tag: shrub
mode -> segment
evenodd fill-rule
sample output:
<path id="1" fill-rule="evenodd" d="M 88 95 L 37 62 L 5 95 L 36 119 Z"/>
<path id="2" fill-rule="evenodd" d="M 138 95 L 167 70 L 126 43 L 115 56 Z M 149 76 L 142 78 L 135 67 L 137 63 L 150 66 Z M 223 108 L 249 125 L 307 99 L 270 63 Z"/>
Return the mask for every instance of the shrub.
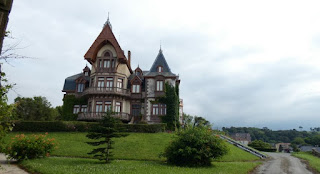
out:
<path id="1" fill-rule="evenodd" d="M 201 128 L 195 127 L 197 128 L 192 128 L 180 131 L 177 136 L 165 150 L 165 151 L 162 155 L 166 157 L 168 163 L 180 166 L 206 166 L 211 165 L 211 158 L 218 158 L 224 155 L 229 151 L 226 145 L 223 140 L 218 137 L 213 135 L 211 131 L 205 128 Z"/>
<path id="2" fill-rule="evenodd" d="M 15 122 L 15 126 L 13 129 L 13 131 L 23 132 L 21 131 L 30 132 L 87 132 L 90 128 L 98 125 L 98 123 L 96 122 L 73 121 L 72 121 L 17 121 L 19 122 Z M 124 131 L 129 132 L 140 132 L 149 133 L 164 132 L 166 127 L 166 124 L 160 123 L 162 124 L 123 124 L 124 130 Z"/>
<path id="3" fill-rule="evenodd" d="M 47 138 L 47 133 L 45 134 L 35 135 L 25 136 L 24 134 L 18 135 L 15 136 L 7 147 L 5 154 L 9 156 L 10 159 L 15 159 L 19 161 L 26 159 L 31 159 L 49 156 L 56 146 L 56 144 L 54 138 Z"/>
<path id="4" fill-rule="evenodd" d="M 160 124 L 123 124 L 123 126 L 126 132 L 136 132 L 151 133 L 164 132 L 166 128 L 166 124 L 162 123 Z"/>

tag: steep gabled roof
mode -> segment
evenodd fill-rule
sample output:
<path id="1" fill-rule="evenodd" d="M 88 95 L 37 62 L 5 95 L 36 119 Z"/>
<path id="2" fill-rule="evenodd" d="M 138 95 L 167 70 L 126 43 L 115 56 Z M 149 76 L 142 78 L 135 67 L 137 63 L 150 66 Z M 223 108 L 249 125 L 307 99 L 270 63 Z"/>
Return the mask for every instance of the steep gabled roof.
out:
<path id="1" fill-rule="evenodd" d="M 153 76 L 162 75 L 166 77 L 175 77 L 177 76 L 173 73 L 171 71 L 163 54 L 162 50 L 160 49 L 158 54 L 152 66 L 148 72 L 144 71 L 143 72 L 144 76 Z M 158 66 L 162 66 L 163 70 L 162 72 L 158 72 L 157 69 Z"/>
<path id="2" fill-rule="evenodd" d="M 157 68 L 158 66 L 162 66 L 163 68 L 163 72 L 170 72 L 171 74 L 171 71 L 162 52 L 162 50 L 160 49 L 158 54 L 150 70 L 150 72 L 157 72 Z"/>
<path id="3" fill-rule="evenodd" d="M 122 49 L 121 48 L 112 31 L 110 25 L 104 25 L 104 28 L 91 46 L 87 52 L 83 57 L 91 63 L 95 61 L 96 57 L 98 52 L 101 48 L 102 47 L 108 43 L 109 43 L 115 48 L 117 55 L 117 57 L 120 59 L 124 59 L 127 63 L 127 60 Z"/>

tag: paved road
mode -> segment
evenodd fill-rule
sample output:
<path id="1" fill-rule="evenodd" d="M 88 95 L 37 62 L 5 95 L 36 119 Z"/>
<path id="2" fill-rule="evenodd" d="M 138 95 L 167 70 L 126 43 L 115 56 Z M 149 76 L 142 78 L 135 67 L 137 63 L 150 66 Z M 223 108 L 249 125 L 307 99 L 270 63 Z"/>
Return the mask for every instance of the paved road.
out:
<path id="1" fill-rule="evenodd" d="M 271 158 L 271 159 L 267 161 L 257 169 L 254 173 L 257 174 L 311 174 L 313 173 L 306 168 L 306 164 L 302 163 L 298 158 L 292 156 L 288 153 L 267 153 Z"/>
<path id="2" fill-rule="evenodd" d="M 0 174 L 28 174 L 27 172 L 21 169 L 16 165 L 14 164 L 10 164 L 6 159 L 5 155 L 1 153 L 0 154 L 0 166 L 1 164 L 0 170 Z"/>

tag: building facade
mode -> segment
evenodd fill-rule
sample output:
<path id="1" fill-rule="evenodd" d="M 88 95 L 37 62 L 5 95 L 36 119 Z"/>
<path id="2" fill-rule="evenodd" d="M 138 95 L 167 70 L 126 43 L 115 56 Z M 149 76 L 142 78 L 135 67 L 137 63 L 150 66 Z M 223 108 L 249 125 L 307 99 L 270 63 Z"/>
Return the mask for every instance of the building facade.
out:
<path id="1" fill-rule="evenodd" d="M 134 123 L 142 122 L 153 123 L 157 123 L 161 122 L 161 116 L 166 115 L 166 105 L 158 102 L 156 99 L 164 95 L 165 83 L 175 87 L 180 85 L 180 79 L 176 74 L 172 73 L 169 67 L 161 49 L 149 71 L 144 71 L 138 67 L 133 70 L 131 68 L 131 52 L 128 50 L 127 58 L 114 36 L 111 25 L 108 19 L 99 35 L 88 50 L 84 57 L 86 61 L 90 64 L 91 68 L 87 66 L 83 69 L 83 72 L 69 77 L 65 79 L 64 87 L 62 91 L 67 95 L 73 95 L 79 98 L 83 98 L 87 101 L 87 105 L 74 105 L 73 109 L 73 113 L 78 115 L 78 120 L 97 120 L 108 111 L 113 111 L 115 117 L 120 118 L 123 122 Z M 182 122 L 182 111 L 183 105 L 182 100 L 180 100 L 179 119 Z"/>

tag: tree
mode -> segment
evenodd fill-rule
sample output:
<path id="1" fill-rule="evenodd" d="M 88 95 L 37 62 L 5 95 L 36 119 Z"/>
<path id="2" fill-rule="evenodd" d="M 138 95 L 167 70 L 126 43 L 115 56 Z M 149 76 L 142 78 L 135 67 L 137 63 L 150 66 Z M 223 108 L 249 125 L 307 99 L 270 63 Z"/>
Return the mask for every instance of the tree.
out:
<path id="1" fill-rule="evenodd" d="M 197 127 L 193 128 L 189 128 L 184 130 L 180 130 L 177 134 L 177 136 L 165 150 L 162 155 L 167 158 L 167 162 L 174 165 L 181 166 L 207 166 L 211 165 L 211 159 L 220 157 L 228 153 L 228 149 L 224 141 L 218 137 L 213 135 L 213 133 L 208 129 L 204 127 Z"/>
<path id="2" fill-rule="evenodd" d="M 44 97 L 38 96 L 36 96 L 32 98 L 18 97 L 15 100 L 15 104 L 16 106 L 14 110 L 14 116 L 15 118 L 20 120 L 37 121 L 48 121 L 55 120 L 55 116 L 57 116 L 53 108 L 51 108 L 51 103 Z"/>
<path id="3" fill-rule="evenodd" d="M 253 141 L 247 145 L 258 150 L 270 149 L 273 147 L 268 143 L 264 142 L 260 140 L 257 140 Z"/>
<path id="4" fill-rule="evenodd" d="M 3 147 L 1 146 L 5 143 L 3 143 L 3 139 L 6 135 L 8 131 L 12 130 L 13 126 L 12 122 L 11 124 L 13 106 L 7 104 L 7 99 L 8 101 L 7 95 L 8 91 L 12 88 L 13 85 L 7 84 L 1 85 L 0 83 L 0 149 L 1 151 Z M 7 80 L 5 78 L 5 73 L 1 72 L 1 82 L 5 82 L 6 84 Z"/>
<path id="5" fill-rule="evenodd" d="M 301 145 L 305 144 L 305 142 L 303 138 L 301 137 L 297 137 L 290 143 L 293 144 L 297 145 Z"/>
<path id="6" fill-rule="evenodd" d="M 94 142 L 86 142 L 90 145 L 95 146 L 103 146 L 105 147 L 100 147 L 92 150 L 89 154 L 90 155 L 94 155 L 95 158 L 105 161 L 106 163 L 110 162 L 110 157 L 112 156 L 111 152 L 112 146 L 114 143 L 113 138 L 123 137 L 128 135 L 126 133 L 120 132 L 122 128 L 122 123 L 120 119 L 112 117 L 111 115 L 112 113 L 111 112 L 107 112 L 102 118 L 99 122 L 98 126 L 93 126 L 87 135 L 88 139 L 98 140 Z"/>

